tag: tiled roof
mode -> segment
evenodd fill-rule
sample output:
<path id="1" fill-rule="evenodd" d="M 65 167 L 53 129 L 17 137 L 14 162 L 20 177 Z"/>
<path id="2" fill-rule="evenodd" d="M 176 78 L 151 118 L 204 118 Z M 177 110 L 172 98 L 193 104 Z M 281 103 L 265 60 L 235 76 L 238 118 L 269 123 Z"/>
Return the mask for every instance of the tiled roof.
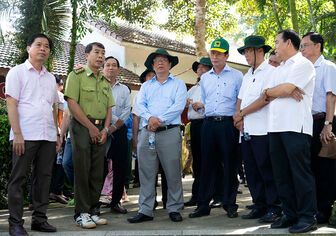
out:
<path id="1" fill-rule="evenodd" d="M 137 26 L 125 23 L 117 23 L 117 27 L 110 26 L 105 22 L 101 20 L 98 20 L 91 23 L 96 28 L 118 40 L 145 45 L 157 48 L 165 48 L 165 49 L 189 54 L 194 55 L 196 54 L 196 50 L 194 46 L 187 44 L 177 40 L 171 39 L 166 36 L 162 34 L 154 33 L 150 31 L 143 29 Z"/>
<path id="2" fill-rule="evenodd" d="M 62 42 L 62 48 L 63 50 L 56 58 L 52 73 L 58 75 L 63 76 L 67 76 L 67 71 L 69 55 L 70 43 L 68 42 Z M 14 66 L 14 65 L 10 63 L 14 60 L 11 60 L 18 51 L 16 47 L 12 45 L 8 44 L 0 44 L 0 68 L 10 68 Z M 121 70 L 118 76 L 118 79 L 120 82 L 135 85 L 140 85 L 139 79 L 138 75 L 122 67 L 121 66 Z M 81 44 L 77 44 L 76 49 L 75 62 L 74 66 L 82 65 L 86 65 L 86 60 L 84 50 L 85 52 L 85 47 Z"/>

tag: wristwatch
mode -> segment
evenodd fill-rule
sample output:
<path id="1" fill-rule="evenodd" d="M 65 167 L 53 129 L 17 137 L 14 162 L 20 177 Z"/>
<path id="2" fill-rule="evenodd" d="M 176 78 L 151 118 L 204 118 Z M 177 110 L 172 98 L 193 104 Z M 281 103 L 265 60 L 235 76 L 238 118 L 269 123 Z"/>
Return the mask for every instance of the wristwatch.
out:
<path id="1" fill-rule="evenodd" d="M 104 128 L 107 132 L 107 134 L 109 134 L 109 130 L 108 127 L 104 127 Z"/>
<path id="2" fill-rule="evenodd" d="M 329 121 L 325 121 L 324 124 L 325 125 L 331 125 L 333 123 Z"/>
<path id="3" fill-rule="evenodd" d="M 244 115 L 242 110 L 240 110 L 239 116 L 243 117 Z"/>

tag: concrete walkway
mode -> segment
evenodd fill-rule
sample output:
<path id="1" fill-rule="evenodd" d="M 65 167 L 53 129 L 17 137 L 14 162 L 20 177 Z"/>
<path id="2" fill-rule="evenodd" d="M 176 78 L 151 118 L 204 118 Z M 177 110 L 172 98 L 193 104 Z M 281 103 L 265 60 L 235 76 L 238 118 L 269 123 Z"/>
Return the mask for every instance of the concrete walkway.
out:
<path id="1" fill-rule="evenodd" d="M 182 211 L 183 221 L 176 223 L 170 221 L 168 214 L 162 207 L 161 196 L 158 196 L 159 205 L 155 212 L 155 216 L 153 221 L 136 224 L 131 224 L 127 222 L 127 218 L 135 215 L 138 209 L 137 201 L 138 199 L 139 188 L 134 189 L 130 189 L 128 195 L 130 202 L 122 204 L 128 209 L 129 213 L 125 215 L 110 213 L 107 208 L 102 208 L 102 217 L 108 219 L 108 225 L 102 226 L 89 230 L 84 230 L 76 226 L 73 219 L 74 209 L 57 203 L 51 203 L 48 210 L 49 223 L 57 227 L 58 232 L 53 234 L 30 231 L 31 217 L 30 219 L 31 212 L 25 211 L 24 215 L 25 223 L 24 225 L 30 235 L 79 235 L 83 236 L 90 235 L 106 236 L 111 235 L 222 235 L 229 234 L 234 235 L 251 234 L 255 235 L 260 234 L 280 234 L 285 235 L 289 233 L 287 229 L 276 230 L 272 229 L 266 224 L 260 224 L 255 220 L 242 220 L 240 216 L 249 212 L 244 206 L 251 204 L 251 198 L 248 189 L 241 185 L 239 185 L 244 194 L 239 194 L 236 201 L 239 205 L 239 217 L 234 219 L 227 218 L 225 211 L 221 208 L 212 209 L 210 216 L 193 219 L 188 218 L 188 215 L 195 207 L 187 207 Z M 4 235 L 8 235 L 8 211 L 3 209 L 0 213 L 0 236 Z M 191 197 L 191 185 L 193 180 L 189 175 L 183 180 L 184 196 L 186 201 Z M 336 235 L 336 228 L 332 228 L 325 225 L 319 225 L 319 229 L 310 234 L 327 234 Z M 160 188 L 158 188 L 158 194 L 160 193 Z"/>

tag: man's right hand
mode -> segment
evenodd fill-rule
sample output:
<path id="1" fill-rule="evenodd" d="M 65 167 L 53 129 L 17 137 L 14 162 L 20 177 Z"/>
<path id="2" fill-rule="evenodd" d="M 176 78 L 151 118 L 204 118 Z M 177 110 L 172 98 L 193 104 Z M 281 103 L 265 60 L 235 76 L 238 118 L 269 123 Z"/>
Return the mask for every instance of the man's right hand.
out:
<path id="1" fill-rule="evenodd" d="M 89 133 L 91 140 L 93 144 L 97 143 L 101 138 L 101 134 L 99 130 L 96 126 L 92 125 L 89 130 Z"/>
<path id="2" fill-rule="evenodd" d="M 14 135 L 13 144 L 13 150 L 15 154 L 19 156 L 23 155 L 25 151 L 24 140 L 22 134 L 16 134 L 18 135 Z"/>
<path id="3" fill-rule="evenodd" d="M 293 98 L 298 102 L 299 102 L 303 99 L 303 95 L 305 95 L 305 92 L 302 90 L 296 87 L 294 91 L 292 92 L 291 97 Z"/>

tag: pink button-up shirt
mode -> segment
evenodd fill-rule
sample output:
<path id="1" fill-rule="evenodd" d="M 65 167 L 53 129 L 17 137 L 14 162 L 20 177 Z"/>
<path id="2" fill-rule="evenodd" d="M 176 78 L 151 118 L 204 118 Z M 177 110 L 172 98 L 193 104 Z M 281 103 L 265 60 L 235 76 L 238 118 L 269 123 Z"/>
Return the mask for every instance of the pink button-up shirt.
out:
<path id="1" fill-rule="evenodd" d="M 18 100 L 18 107 L 19 123 L 24 140 L 30 141 L 38 140 L 57 141 L 57 136 L 53 115 L 53 111 L 52 104 L 59 102 L 55 77 L 44 68 L 44 66 L 40 74 L 27 59 L 26 62 L 12 68 L 8 73 L 6 79 L 5 95 L 10 96 Z M 12 128 L 10 134 L 10 140 L 14 139 Z"/>

